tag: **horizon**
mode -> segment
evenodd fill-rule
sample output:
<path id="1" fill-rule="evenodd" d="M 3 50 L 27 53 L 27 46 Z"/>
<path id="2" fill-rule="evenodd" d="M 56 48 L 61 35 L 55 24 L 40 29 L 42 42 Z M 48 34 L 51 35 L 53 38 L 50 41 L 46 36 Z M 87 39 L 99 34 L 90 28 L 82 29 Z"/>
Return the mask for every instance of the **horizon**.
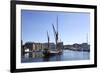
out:
<path id="1" fill-rule="evenodd" d="M 87 42 L 82 42 L 84 43 L 79 43 L 67 44 L 62 44 L 65 45 L 69 45 L 78 44 L 82 44 Z M 41 42 L 26 42 L 22 45 L 25 45 L 25 43 L 41 43 Z M 43 43 L 41 44 L 48 43 L 48 42 L 42 42 Z M 51 43 L 56 44 L 53 42 L 49 42 L 51 44 Z M 91 45 L 89 43 L 86 44 Z"/>
<path id="2" fill-rule="evenodd" d="M 24 45 L 27 43 L 40 43 L 44 44 L 45 43 L 49 43 L 47 42 L 36 42 L 32 41 L 28 41 L 26 42 L 23 43 L 25 44 L 21 43 Z M 78 43 L 66 44 L 62 44 L 65 45 L 70 45 L 77 44 L 81 44 L 85 43 L 90 44 L 86 42 L 82 42 L 84 43 Z M 56 44 L 53 42 L 48 42 L 51 43 Z"/>

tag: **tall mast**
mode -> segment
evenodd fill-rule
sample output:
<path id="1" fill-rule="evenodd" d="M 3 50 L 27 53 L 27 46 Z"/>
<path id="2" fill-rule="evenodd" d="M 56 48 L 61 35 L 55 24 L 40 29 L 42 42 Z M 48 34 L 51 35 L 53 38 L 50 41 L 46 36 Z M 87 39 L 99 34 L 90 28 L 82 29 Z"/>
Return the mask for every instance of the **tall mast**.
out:
<path id="1" fill-rule="evenodd" d="M 54 38 L 56 38 L 56 31 L 54 25 L 52 24 L 54 34 Z"/>
<path id="2" fill-rule="evenodd" d="M 58 50 L 59 49 L 58 44 L 58 15 L 57 17 L 57 27 L 56 38 L 56 49 Z"/>
<path id="3" fill-rule="evenodd" d="M 58 32 L 58 15 L 57 17 L 57 34 Z"/>
<path id="4" fill-rule="evenodd" d="M 55 43 L 57 49 L 57 33 L 53 24 L 52 25 L 54 34 L 55 42 Z"/>
<path id="5" fill-rule="evenodd" d="M 53 24 L 52 24 L 54 35 L 55 39 L 56 49 L 58 49 L 58 16 L 57 16 L 56 29 L 55 28 Z"/>
<path id="6" fill-rule="evenodd" d="M 56 37 L 58 43 L 58 15 L 57 17 L 57 28 Z"/>
<path id="7" fill-rule="evenodd" d="M 49 45 L 50 38 L 49 37 L 48 31 L 47 30 L 47 34 L 48 44 L 48 50 L 50 46 Z"/>

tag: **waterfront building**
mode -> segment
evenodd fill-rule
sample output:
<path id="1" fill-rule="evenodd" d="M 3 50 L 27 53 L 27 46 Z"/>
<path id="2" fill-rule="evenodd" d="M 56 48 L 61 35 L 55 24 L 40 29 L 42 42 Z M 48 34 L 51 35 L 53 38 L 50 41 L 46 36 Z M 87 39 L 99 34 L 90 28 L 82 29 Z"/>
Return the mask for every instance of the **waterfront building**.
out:
<path id="1" fill-rule="evenodd" d="M 73 47 L 76 48 L 80 48 L 80 44 L 75 43 L 74 45 L 73 43 Z"/>
<path id="2" fill-rule="evenodd" d="M 27 42 L 22 46 L 24 46 L 23 50 L 25 51 L 26 49 L 26 52 L 30 51 L 28 52 L 40 51 L 45 49 L 48 48 L 48 43 L 39 43 L 31 42 Z M 53 43 L 49 43 L 49 46 L 51 50 L 55 50 L 56 49 L 56 45 Z M 59 49 L 63 49 L 64 48 L 63 43 L 64 42 L 60 42 L 57 44 L 59 48 L 57 49 L 61 48 Z"/>
<path id="3" fill-rule="evenodd" d="M 35 51 L 39 51 L 43 49 L 43 44 L 41 43 L 34 43 L 35 47 Z"/>
<path id="4" fill-rule="evenodd" d="M 90 51 L 90 45 L 88 43 L 84 43 L 80 44 L 74 43 L 76 44 L 68 45 L 64 45 L 64 49 L 67 49 L 79 51 Z"/>
<path id="5" fill-rule="evenodd" d="M 87 43 L 82 43 L 81 46 L 82 50 L 86 51 L 90 51 L 90 45 Z"/>
<path id="6" fill-rule="evenodd" d="M 64 49 L 69 49 L 73 47 L 73 45 L 64 45 Z"/>
<path id="7" fill-rule="evenodd" d="M 26 43 L 25 43 L 24 47 L 24 51 L 25 49 L 29 49 L 29 51 L 31 51 L 35 50 L 35 44 L 32 42 L 28 42 Z"/>
<path id="8" fill-rule="evenodd" d="M 27 42 L 26 44 L 25 42 L 24 49 L 29 49 L 31 51 L 37 51 L 42 50 L 48 47 L 48 43 L 39 43 L 31 42 Z M 55 47 L 54 43 L 50 43 L 50 47 L 52 48 Z"/>

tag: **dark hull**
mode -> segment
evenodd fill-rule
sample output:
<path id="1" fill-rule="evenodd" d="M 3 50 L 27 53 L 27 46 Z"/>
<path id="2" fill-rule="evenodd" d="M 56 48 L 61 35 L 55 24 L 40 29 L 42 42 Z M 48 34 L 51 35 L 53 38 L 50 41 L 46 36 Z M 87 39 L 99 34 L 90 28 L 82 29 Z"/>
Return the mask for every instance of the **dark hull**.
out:
<path id="1" fill-rule="evenodd" d="M 62 52 L 50 53 L 52 52 L 43 52 L 44 56 L 44 57 L 48 57 L 58 55 L 62 54 Z"/>

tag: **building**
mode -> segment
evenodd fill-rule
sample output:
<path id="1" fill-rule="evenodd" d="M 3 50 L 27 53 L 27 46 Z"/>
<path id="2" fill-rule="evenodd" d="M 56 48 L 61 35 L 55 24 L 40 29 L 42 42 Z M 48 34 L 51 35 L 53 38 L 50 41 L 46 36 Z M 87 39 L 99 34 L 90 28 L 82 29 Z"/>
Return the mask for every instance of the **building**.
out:
<path id="1" fill-rule="evenodd" d="M 73 45 L 64 45 L 64 49 L 69 49 L 73 47 Z"/>
<path id="2" fill-rule="evenodd" d="M 37 51 L 44 49 L 43 48 L 43 44 L 41 43 L 34 43 L 35 47 L 34 45 L 35 51 Z"/>
<path id="3" fill-rule="evenodd" d="M 68 45 L 64 45 L 64 49 L 67 49 L 79 51 L 90 51 L 90 45 L 88 43 L 84 43 L 80 44 L 74 43 L 76 44 Z"/>
<path id="4" fill-rule="evenodd" d="M 75 43 L 74 45 L 73 43 L 73 47 L 76 48 L 80 48 L 80 44 Z"/>
<path id="5" fill-rule="evenodd" d="M 38 51 L 42 49 L 43 49 L 43 45 L 44 44 L 40 43 L 29 42 L 25 43 L 24 48 L 26 48 L 30 50 L 31 51 Z"/>
<path id="6" fill-rule="evenodd" d="M 48 43 L 40 43 L 30 42 L 26 42 L 24 46 L 24 51 L 27 50 L 31 51 L 29 52 L 36 51 L 40 51 L 46 49 L 48 49 Z M 49 43 L 49 49 L 54 50 L 56 49 L 56 45 L 53 43 Z M 59 49 L 63 49 L 64 45 L 63 47 L 63 42 L 60 42 L 57 44 L 58 48 Z"/>
<path id="7" fill-rule="evenodd" d="M 26 44 L 25 42 L 24 49 L 25 50 L 29 49 L 29 51 L 31 51 L 35 50 L 35 44 L 32 42 L 27 42 Z"/>
<path id="8" fill-rule="evenodd" d="M 87 43 L 82 43 L 81 46 L 82 50 L 85 51 L 90 51 L 90 45 Z"/>

